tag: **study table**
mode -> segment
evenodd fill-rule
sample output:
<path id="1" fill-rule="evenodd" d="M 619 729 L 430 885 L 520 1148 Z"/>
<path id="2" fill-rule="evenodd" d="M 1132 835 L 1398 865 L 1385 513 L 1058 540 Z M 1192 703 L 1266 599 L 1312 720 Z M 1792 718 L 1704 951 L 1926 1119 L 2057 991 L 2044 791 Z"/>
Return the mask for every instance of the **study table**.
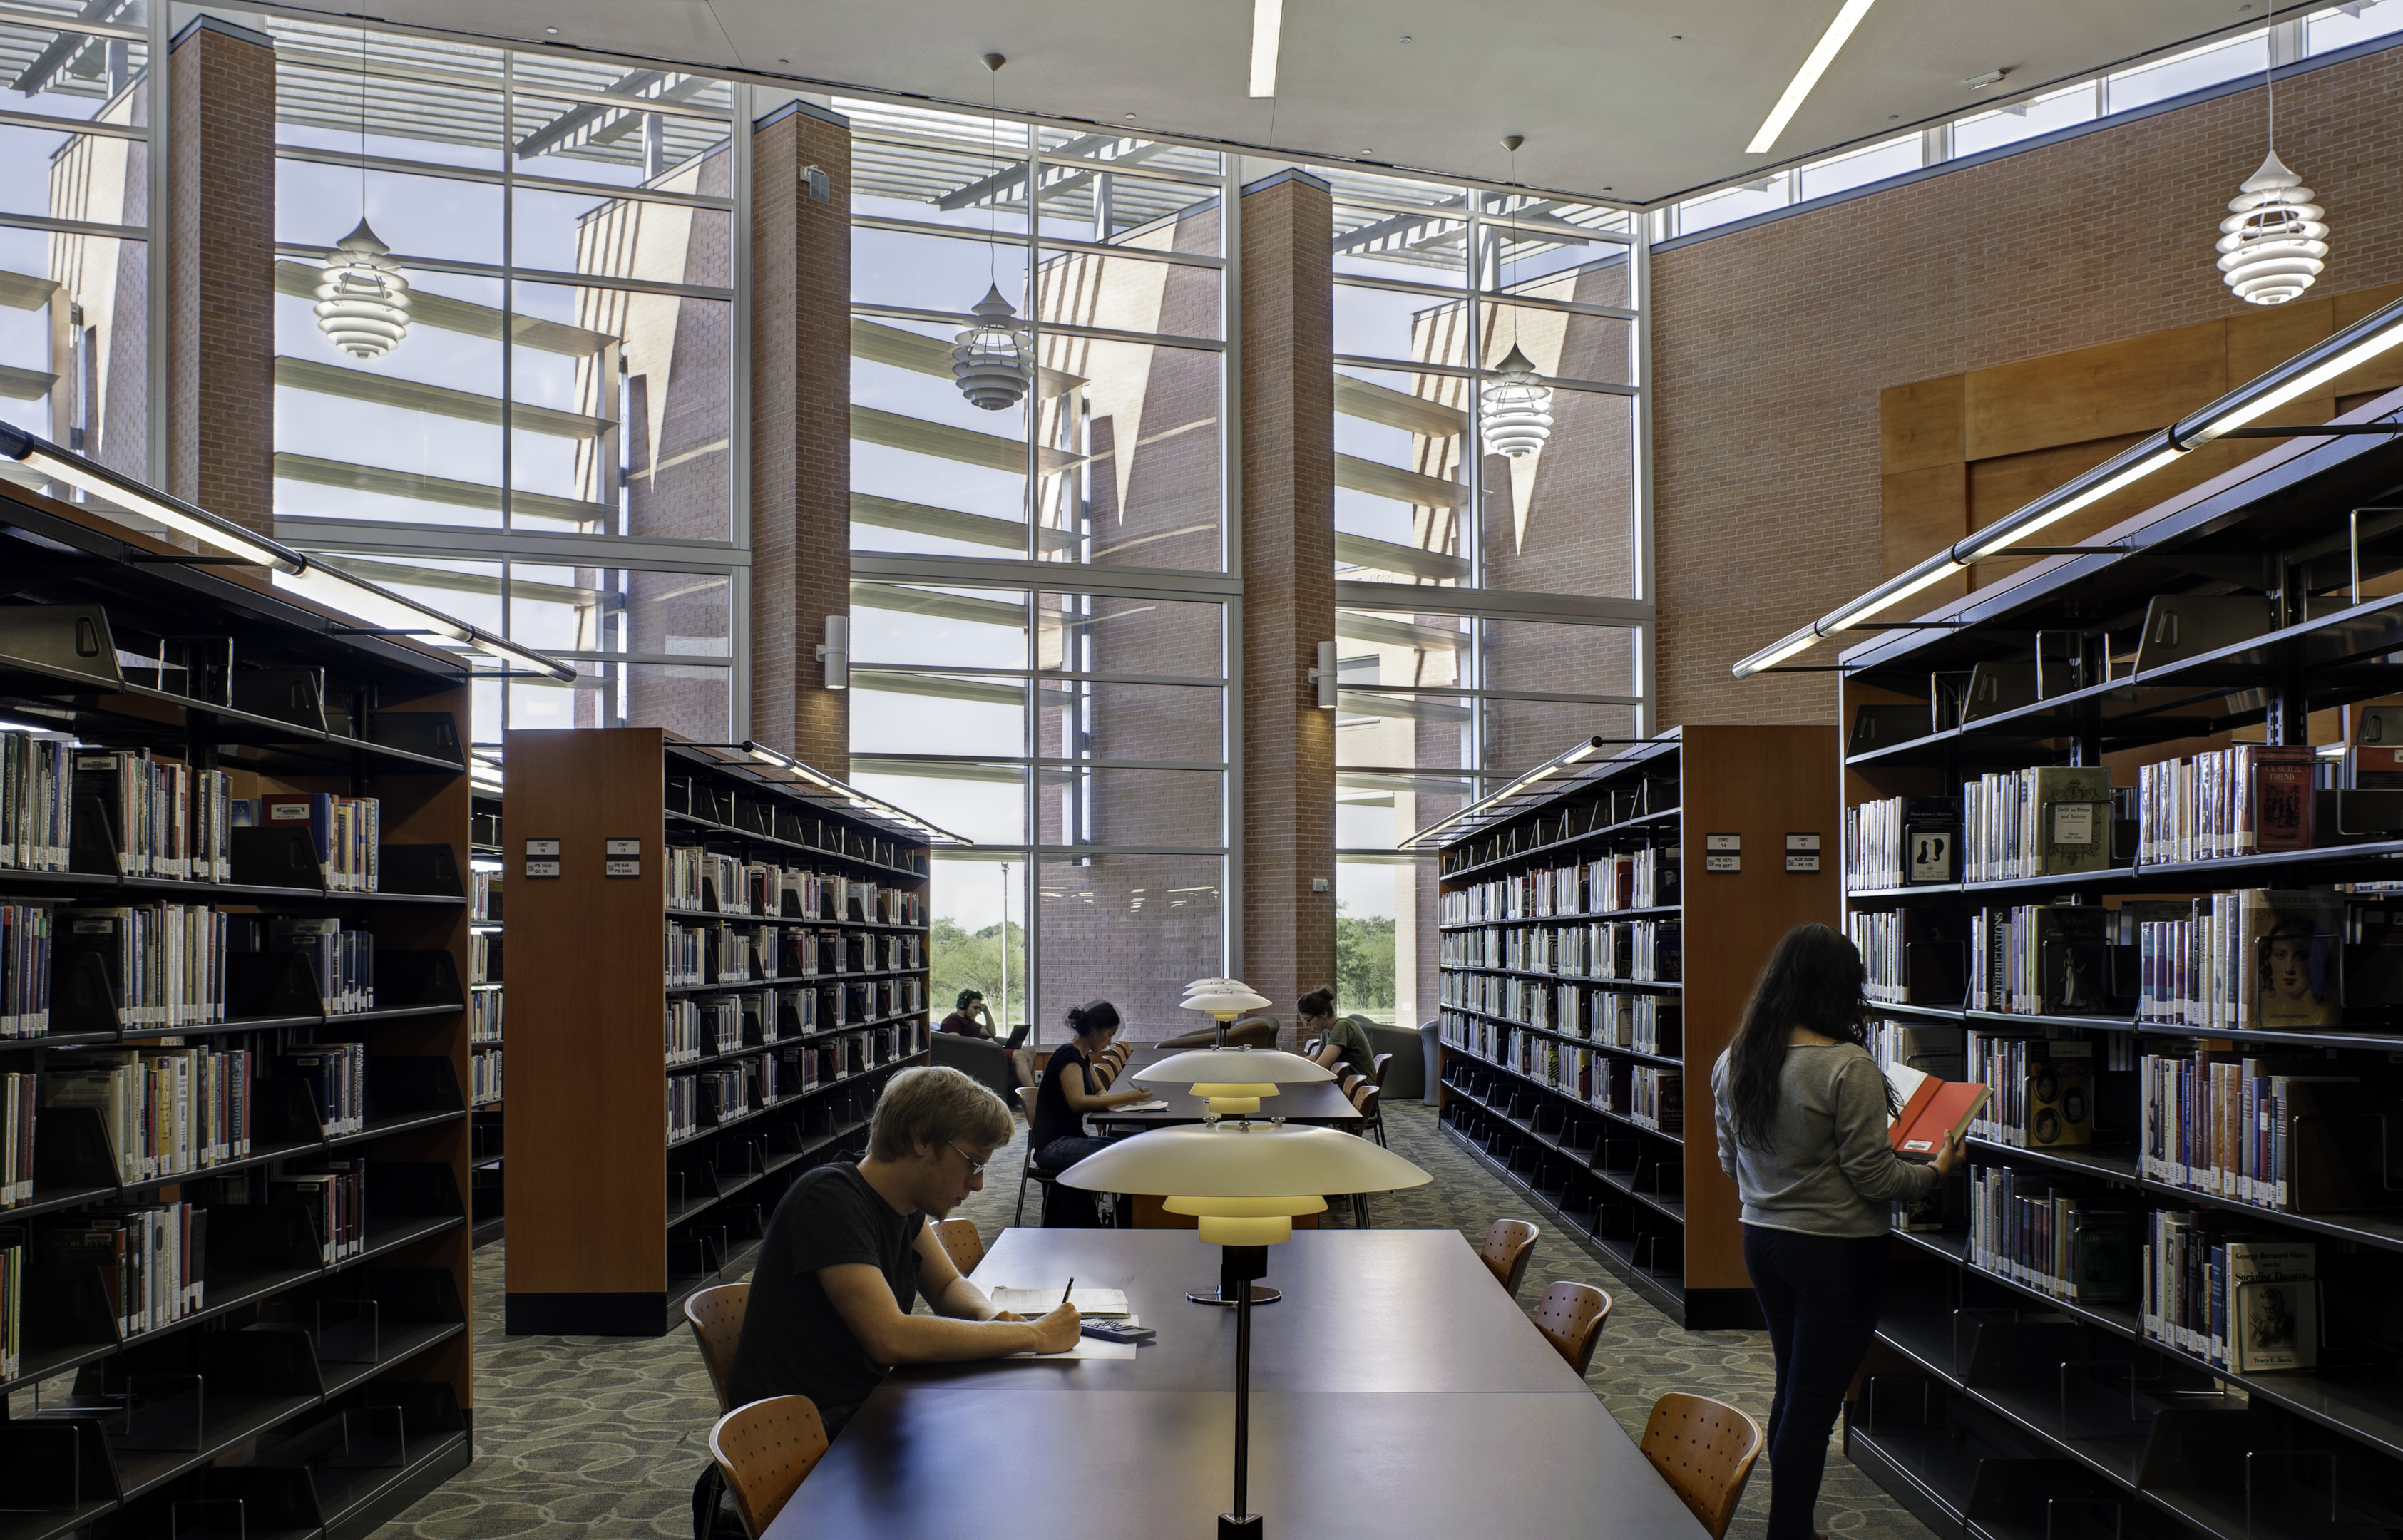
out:
<path id="1" fill-rule="evenodd" d="M 1262 1098 L 1257 1118 L 1280 1117 L 1288 1121 L 1339 1127 L 1359 1124 L 1362 1115 L 1334 1080 L 1285 1085 L 1278 1095 Z M 1091 1124 L 1141 1129 L 1202 1122 L 1206 1114 L 1206 1100 L 1169 1084 L 1146 1087 L 1169 1106 L 1163 1111 L 1137 1113 L 1117 1110 L 1087 1115 Z M 1133 1087 L 1135 1075 L 1182 1050 L 1167 1050 L 1157 1045 L 1137 1046 L 1112 1089 Z"/>
<path id="2" fill-rule="evenodd" d="M 1403 1540 L 1419 1535 L 1502 1540 L 1706 1540 L 1701 1526 L 1453 1230 L 1302 1231 L 1269 1251 L 1269 1279 L 1285 1298 L 1253 1312 L 1250 1494 L 1270 1540 Z M 922 1366 L 895 1371 L 871 1396 L 769 1529 L 764 1540 L 1210 1540 L 1229 1500 L 1233 1434 L 1233 1312 L 1186 1301 L 1184 1290 L 1215 1283 L 1220 1253 L 1189 1230 L 1007 1229 L 973 1275 L 983 1285 L 1123 1288 L 1139 1321 L 1160 1334 L 1132 1359 Z"/>

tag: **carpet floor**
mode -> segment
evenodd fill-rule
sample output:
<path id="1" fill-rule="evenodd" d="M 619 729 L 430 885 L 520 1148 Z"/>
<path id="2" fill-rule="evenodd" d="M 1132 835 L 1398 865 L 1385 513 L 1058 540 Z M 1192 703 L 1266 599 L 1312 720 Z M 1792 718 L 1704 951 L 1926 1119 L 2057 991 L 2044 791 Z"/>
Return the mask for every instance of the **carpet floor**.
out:
<path id="1" fill-rule="evenodd" d="M 702 1464 L 715 1405 L 706 1372 L 688 1333 L 649 1339 L 507 1336 L 501 1331 L 503 1241 L 478 1252 L 475 1271 L 477 1452 L 472 1465 L 380 1532 L 375 1540 L 548 1540 L 689 1534 L 688 1492 Z M 1521 1297 L 1530 1307 L 1553 1280 L 1575 1279 L 1606 1288 L 1616 1300 L 1587 1380 L 1631 1437 L 1639 1436 L 1654 1397 L 1674 1389 L 1715 1396 L 1765 1419 L 1773 1379 L 1766 1334 L 1746 1331 L 1685 1332 L 1618 1281 L 1578 1242 L 1549 1232 L 1538 1243 Z M 1369 1200 L 1376 1227 L 1457 1229 L 1475 1245 L 1495 1217 L 1535 1217 L 1526 1200 L 1438 1124 L 1432 1109 L 1410 1103 L 1386 1110 L 1392 1147 L 1435 1175 L 1432 1185 Z M 1925 1528 L 1839 1454 L 1831 1454 L 1819 1505 L 1820 1526 L 1847 1540 L 1929 1540 Z M 1012 1220 L 1020 1182 L 1022 1139 L 996 1156 L 982 1191 L 963 1209 L 991 1244 Z M 1771 1478 L 1766 1460 L 1757 1469 L 1729 1533 L 1736 1540 L 1762 1540 Z M 1039 1196 L 1028 1191 L 1030 1217 Z"/>

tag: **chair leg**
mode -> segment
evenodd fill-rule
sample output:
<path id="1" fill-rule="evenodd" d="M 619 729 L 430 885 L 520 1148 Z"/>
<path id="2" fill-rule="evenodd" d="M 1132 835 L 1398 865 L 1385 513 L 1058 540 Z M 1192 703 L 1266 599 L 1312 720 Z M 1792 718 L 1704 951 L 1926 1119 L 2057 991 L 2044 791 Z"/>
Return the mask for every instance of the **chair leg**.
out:
<path id="1" fill-rule="evenodd" d="M 1014 1228 L 1022 1228 L 1023 1207 L 1028 1174 L 1024 1165 L 1021 1165 L 1021 1181 L 1017 1200 L 1016 1213 L 1013 1223 Z"/>

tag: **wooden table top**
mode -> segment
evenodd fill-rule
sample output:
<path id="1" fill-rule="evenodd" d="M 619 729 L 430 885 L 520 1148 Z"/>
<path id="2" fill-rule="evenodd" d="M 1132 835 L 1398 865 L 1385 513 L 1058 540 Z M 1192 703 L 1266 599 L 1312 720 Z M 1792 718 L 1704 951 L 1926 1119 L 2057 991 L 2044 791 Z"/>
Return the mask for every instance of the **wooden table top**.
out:
<path id="1" fill-rule="evenodd" d="M 1284 1086 L 1277 1096 L 1262 1098 L 1260 1117 L 1319 1124 L 1358 1123 L 1362 1116 L 1334 1080 Z M 1107 1112 L 1088 1115 L 1096 1125 L 1155 1127 L 1202 1122 L 1206 1113 L 1206 1101 L 1171 1086 L 1149 1087 L 1169 1106 L 1167 1111 L 1148 1113 Z M 1155 1044 L 1136 1047 L 1118 1084 L 1132 1085 L 1132 1076 L 1172 1055 Z"/>
<path id="2" fill-rule="evenodd" d="M 1453 1231 L 1304 1231 L 1269 1252 L 1269 1279 L 1285 1297 L 1254 1311 L 1251 1504 L 1276 1540 L 1473 1534 L 1479 1540 L 1704 1540 L 1700 1525 Z M 876 1535 L 877 1539 L 1209 1540 L 1231 1498 L 1234 1313 L 1185 1301 L 1183 1289 L 1215 1284 L 1218 1253 L 1189 1232 L 1009 1229 L 975 1273 L 987 1284 L 1123 1287 L 1136 1314 L 1160 1336 L 1132 1361 L 923 1366 L 896 1371 L 869 1399 L 769 1530 L 766 1540 Z M 1076 1470 L 1073 1503 L 1043 1474 L 1061 1456 Z"/>

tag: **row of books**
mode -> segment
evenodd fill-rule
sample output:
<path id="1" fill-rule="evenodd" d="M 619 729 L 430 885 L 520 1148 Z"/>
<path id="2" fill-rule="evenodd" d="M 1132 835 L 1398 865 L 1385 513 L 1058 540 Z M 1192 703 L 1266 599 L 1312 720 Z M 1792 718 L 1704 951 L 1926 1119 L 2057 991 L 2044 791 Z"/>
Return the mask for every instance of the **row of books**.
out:
<path id="1" fill-rule="evenodd" d="M 691 1062 L 742 1047 L 743 1039 L 743 1010 L 742 1001 L 732 996 L 671 998 L 665 1005 L 664 1036 L 666 1062 L 671 1065 Z M 774 1040 L 777 1024 L 773 1006 L 759 1015 L 763 1042 Z"/>
<path id="2" fill-rule="evenodd" d="M 912 892 L 863 879 L 753 861 L 695 846 L 669 846 L 665 867 L 665 906 L 672 911 L 747 916 L 852 921 L 899 925 L 925 923 L 924 900 Z"/>
<path id="3" fill-rule="evenodd" d="M 34 1194 L 35 1142 L 39 1076 L 33 1071 L 0 1073 L 0 1210 L 31 1201 Z"/>
<path id="4" fill-rule="evenodd" d="M 469 875 L 470 917 L 473 922 L 500 922 L 503 917 L 503 872 L 488 870 L 472 870 Z"/>
<path id="5" fill-rule="evenodd" d="M 498 1048 L 471 1052 L 470 1061 L 470 1104 L 480 1105 L 503 1100 L 502 1067 L 503 1051 Z"/>
<path id="6" fill-rule="evenodd" d="M 380 891 L 380 799 L 372 797 L 344 797 L 320 793 L 266 795 L 257 798 L 233 800 L 231 811 L 232 826 L 304 827 L 309 832 L 325 887 L 339 891 L 370 893 Z"/>
<path id="7" fill-rule="evenodd" d="M 1674 1057 L 1681 1051 L 1681 1006 L 1675 1000 L 1563 983 L 1558 985 L 1494 976 L 1446 973 L 1438 978 L 1439 1004 L 1635 1051 Z"/>
<path id="8" fill-rule="evenodd" d="M 325 1014 L 353 1014 L 375 1008 L 375 936 L 369 932 L 347 930 L 337 917 L 245 916 L 236 918 L 230 943 L 234 950 L 295 952 L 306 958 Z"/>
<path id="9" fill-rule="evenodd" d="M 51 988 L 51 954 L 54 943 L 55 909 L 37 904 L 0 904 L 0 1039 L 47 1034 Z"/>
<path id="10" fill-rule="evenodd" d="M 1959 803 L 1952 798 L 1894 798 L 1867 802 L 1844 811 L 1844 878 L 1847 890 L 1887 889 L 1917 883 L 1950 883 L 1957 881 Z"/>
<path id="11" fill-rule="evenodd" d="M 63 909 L 55 922 L 53 963 L 60 977 L 91 956 L 109 982 L 120 1028 L 171 1029 L 218 1022 L 226 1017 L 227 952 L 235 946 L 232 917 L 208 906 L 162 903 L 116 907 L 78 907 Z M 258 917 L 245 917 L 245 936 Z"/>
<path id="12" fill-rule="evenodd" d="M 121 1184 L 128 1185 L 201 1171 L 222 1163 L 248 1158 L 254 1143 L 253 1053 L 241 1047 L 221 1052 L 188 1047 L 91 1050 L 53 1056 L 42 1075 L 41 1103 L 45 1110 L 89 1108 L 97 1112 Z M 277 1058 L 278 1072 L 307 1073 L 291 1053 Z M 33 1129 L 29 1113 L 26 1132 L 29 1145 Z"/>
<path id="13" fill-rule="evenodd" d="M 1980 909 L 1969 917 L 1969 972 L 1965 999 L 1965 1008 L 2007 1014 L 2042 1015 L 2102 1014 L 2106 1008 L 2111 985 L 2107 948 L 2127 932 L 2129 911 L 2092 905 L 2024 905 Z"/>
<path id="14" fill-rule="evenodd" d="M 2183 903 L 2128 903 L 2119 912 L 2134 924 L 2141 990 L 2134 1012 L 2137 1021 L 2204 1029 L 2304 1029 L 2340 1024 L 2346 1001 L 2346 946 L 2348 929 L 2359 928 L 2344 895 L 2330 891 L 2249 889 L 2220 893 Z M 2385 992 L 2366 977 L 2360 992 L 2365 1003 Z"/>
<path id="15" fill-rule="evenodd" d="M 1554 927 L 1485 928 L 1444 934 L 1438 942 L 1438 964 L 1445 967 L 1484 967 L 1594 978 L 1617 978 L 1633 981 L 1675 981 L 1682 978 L 1682 922 L 1666 919 L 1604 922 Z"/>
<path id="16" fill-rule="evenodd" d="M 2042 1150 L 2089 1146 L 2092 1143 L 2096 1091 L 2094 1046 L 2089 1042 L 1969 1031 L 1965 1034 L 1965 1078 L 1987 1086 L 1993 1093 L 1969 1127 L 1970 1135 L 2009 1146 Z"/>
<path id="17" fill-rule="evenodd" d="M 330 1267 L 363 1253 L 366 1245 L 366 1194 L 363 1161 L 344 1159 L 324 1161 L 266 1180 L 271 1201 L 301 1205 L 309 1214 L 319 1242 L 322 1264 Z"/>
<path id="18" fill-rule="evenodd" d="M 484 990 L 472 992 L 468 1000 L 470 1043 L 499 1043 L 503 1037 L 505 992 L 499 990 Z"/>
<path id="19" fill-rule="evenodd" d="M 2315 752 L 2312 747 L 2240 743 L 2226 749 L 2140 767 L 2136 800 L 2139 863 L 2149 864 L 2217 859 L 2256 853 L 2312 848 L 2315 839 Z"/>
<path id="20" fill-rule="evenodd" d="M 69 870 L 75 740 L 73 733 L 14 729 L 0 731 L 0 868 L 63 871 Z"/>
<path id="21" fill-rule="evenodd" d="M 1683 1131 L 1681 1071 L 1614 1059 L 1592 1048 L 1451 1012 L 1439 1015 L 1439 1032 L 1445 1043 L 1470 1055 L 1510 1069 L 1574 1099 L 1645 1127 L 1666 1132 Z"/>
<path id="22" fill-rule="evenodd" d="M 44 1263 L 61 1269 L 95 1268 L 122 1336 L 131 1337 L 163 1328 L 205 1308 L 206 1208 L 182 1202 L 79 1209 L 68 1220 L 39 1231 Z"/>
<path id="23" fill-rule="evenodd" d="M 470 930 L 468 940 L 468 983 L 472 985 L 503 982 L 503 937 L 495 933 Z"/>
<path id="24" fill-rule="evenodd" d="M 308 1091 L 318 1124 L 327 1138 L 363 1132 L 367 1115 L 366 1081 L 367 1049 L 363 1043 L 292 1044 L 277 1056 L 275 1073 L 298 1077 Z"/>
<path id="25" fill-rule="evenodd" d="M 2237 1374 L 2316 1367 L 2320 1335 L 2320 1295 L 2315 1242 L 2244 1233 L 2240 1215 L 2157 1209 L 2145 1216 L 2139 1325 L 2146 1336 Z"/>
<path id="26" fill-rule="evenodd" d="M 2110 865 L 2113 808 L 2109 770 L 2103 767 L 2035 767 L 2017 770 L 1987 773 L 1963 784 L 1963 880 L 1973 882 L 2025 880 L 2107 868 Z"/>
<path id="27" fill-rule="evenodd" d="M 230 792 L 230 778 L 226 772 L 195 769 L 179 761 L 157 758 L 147 752 L 100 752 L 80 748 L 74 757 L 73 816 L 96 810 L 107 819 L 118 874 L 126 876 L 222 881 L 230 878 L 230 828 L 245 821 Z"/>
<path id="28" fill-rule="evenodd" d="M 25 1237 L 21 1229 L 0 1229 L 0 1380 L 12 1380 L 22 1373 L 23 1309 L 25 1269 Z"/>
<path id="29" fill-rule="evenodd" d="M 1489 880 L 1441 895 L 1438 922 L 1447 924 L 1602 913 L 1634 908 L 1671 907 L 1679 903 L 1680 852 L 1674 843 L 1625 852 Z"/>
<path id="30" fill-rule="evenodd" d="M 2385 1145 L 2387 1118 L 2397 1100 L 2394 1079 L 2324 1057 L 2199 1051 L 2184 1055 L 2146 1054 L 2139 1066 L 2140 1176 L 2166 1185 L 2191 1188 L 2227 1200 L 2283 1211 L 2376 1206 L 2384 1202 L 2384 1180 L 2375 1162 Z"/>
<path id="31" fill-rule="evenodd" d="M 2134 1215 L 2123 1207 L 2102 1206 L 2075 1186 L 2061 1185 L 2050 1177 L 1997 1167 L 1976 1167 L 1970 1172 L 1968 1256 L 1971 1265 L 2056 1298 L 2090 1306 L 2131 1303 L 2136 1295 L 2138 1270 L 2133 1254 Z"/>
<path id="32" fill-rule="evenodd" d="M 814 1044 L 765 1045 L 737 1060 L 697 1072 L 669 1075 L 665 1103 L 669 1144 L 695 1138 L 706 1130 L 792 1096 L 866 1073 L 925 1049 L 928 1033 L 927 1024 L 923 1021 L 865 1030 Z"/>

